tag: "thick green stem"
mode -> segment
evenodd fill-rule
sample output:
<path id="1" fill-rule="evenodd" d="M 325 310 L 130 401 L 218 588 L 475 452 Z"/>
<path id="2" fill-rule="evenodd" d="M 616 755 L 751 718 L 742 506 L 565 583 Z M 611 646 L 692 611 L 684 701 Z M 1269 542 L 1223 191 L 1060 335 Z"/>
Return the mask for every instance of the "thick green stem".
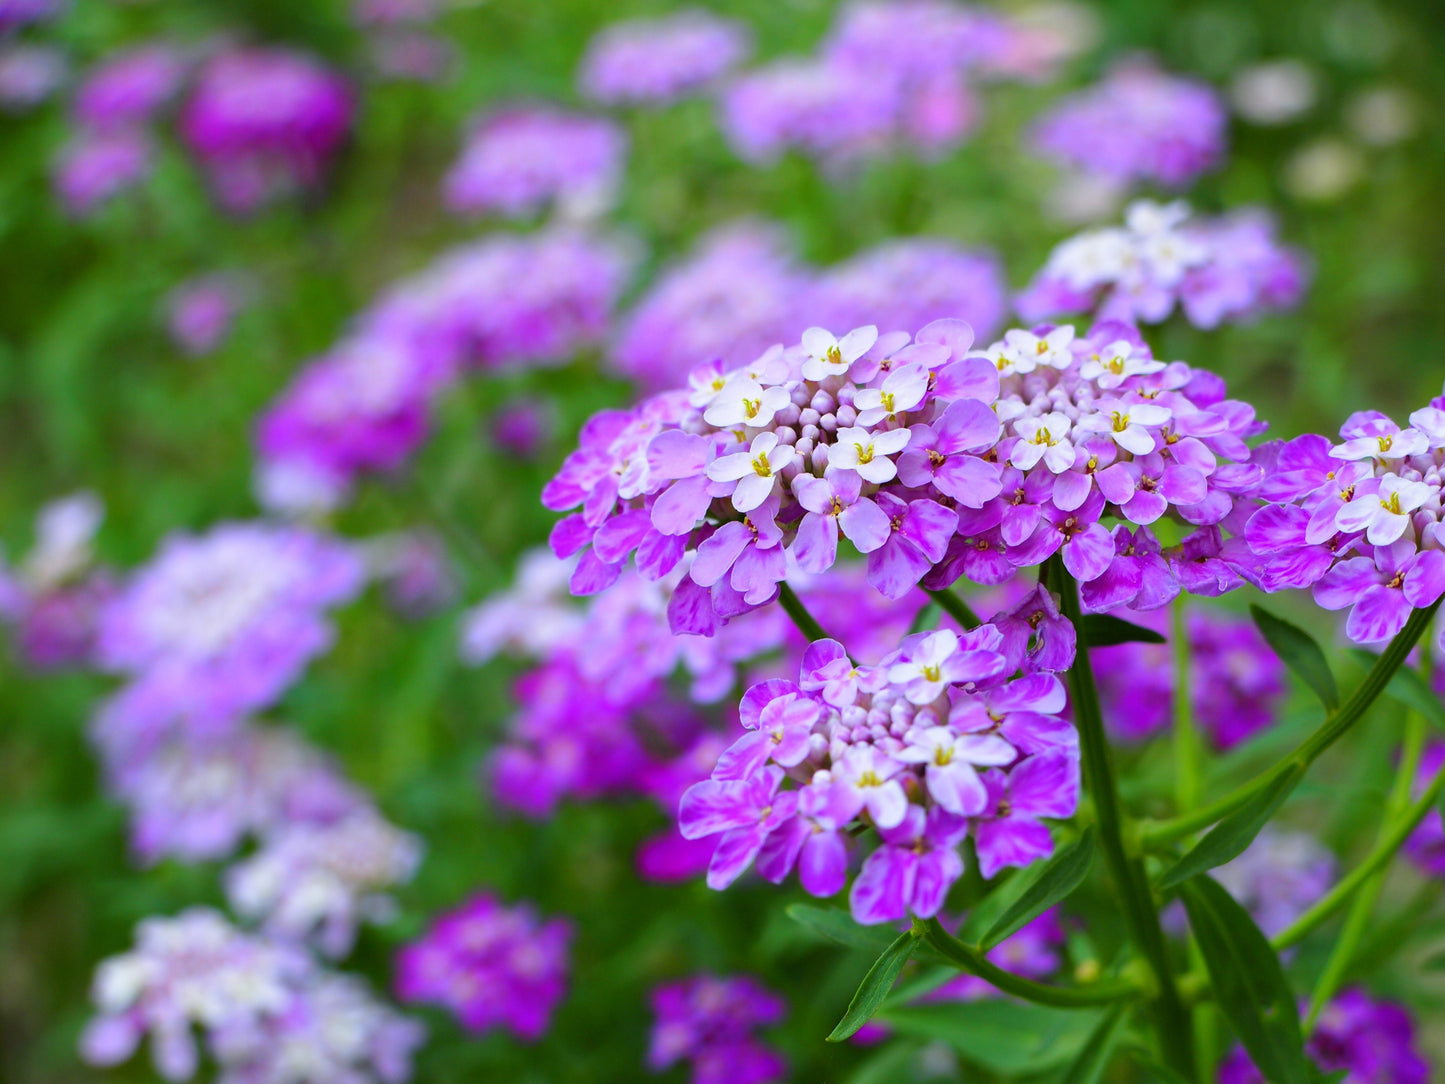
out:
<path id="1" fill-rule="evenodd" d="M 1383 886 L 1389 860 L 1394 854 L 1393 848 L 1382 863 L 1363 880 L 1347 914 L 1340 936 L 1312 992 L 1305 1028 L 1312 1029 L 1320 1013 L 1344 980 L 1368 927 Z M 1410 791 L 1425 742 L 1425 720 L 1417 712 L 1406 713 L 1405 734 L 1402 756 L 1376 844 L 1377 849 L 1391 838 L 1393 831 L 1410 805 Z"/>
<path id="2" fill-rule="evenodd" d="M 1348 899 L 1377 872 L 1389 864 L 1398 850 L 1433 808 L 1445 786 L 1445 770 L 1441 771 L 1425 791 L 1379 841 L 1374 849 L 1361 863 L 1306 911 L 1290 926 L 1275 937 L 1272 942 L 1277 949 L 1288 948 L 1298 943 L 1341 908 Z"/>
<path id="3" fill-rule="evenodd" d="M 788 583 L 784 582 L 780 584 L 779 602 L 786 613 L 809 642 L 831 638 L 818 622 L 810 613 Z"/>
<path id="4" fill-rule="evenodd" d="M 1380 695 L 1429 625 L 1440 602 L 1426 608 L 1415 610 L 1402 631 L 1394 638 L 1353 695 L 1338 710 L 1328 713 L 1323 724 L 1291 754 L 1267 770 L 1223 797 L 1173 819 L 1140 825 L 1140 840 L 1145 849 L 1158 849 L 1211 825 L 1237 809 L 1296 766 L 1308 767 L 1355 724 Z"/>
<path id="5" fill-rule="evenodd" d="M 924 588 L 927 592 L 949 616 L 953 617 L 958 624 L 965 629 L 977 628 L 983 622 L 963 599 L 948 589 L 935 590 Z"/>
<path id="6" fill-rule="evenodd" d="M 985 980 L 1001 991 L 1035 1003 L 1067 1008 L 1077 1008 L 1115 1003 L 1141 996 L 1143 990 L 1137 985 L 1123 981 L 1111 981 L 1073 988 L 1047 985 L 1024 978 L 1002 969 L 989 961 L 981 950 L 960 941 L 948 933 L 934 917 L 924 922 L 915 921 L 915 928 L 921 929 L 927 943 L 958 967 Z"/>
<path id="7" fill-rule="evenodd" d="M 1079 736 L 1085 782 L 1093 805 L 1106 867 L 1123 904 L 1123 913 L 1132 943 L 1151 971 L 1155 993 L 1153 1007 L 1161 1057 L 1187 1081 L 1195 1078 L 1191 1019 L 1176 986 L 1157 909 L 1141 859 L 1130 856 L 1124 844 L 1124 823 L 1111 752 L 1105 731 L 1087 646 L 1081 637 L 1075 662 L 1068 675 L 1074 717 Z M 1053 581 L 1059 586 L 1063 613 L 1078 630 L 1082 625 L 1078 585 L 1059 563 L 1053 569 Z"/>

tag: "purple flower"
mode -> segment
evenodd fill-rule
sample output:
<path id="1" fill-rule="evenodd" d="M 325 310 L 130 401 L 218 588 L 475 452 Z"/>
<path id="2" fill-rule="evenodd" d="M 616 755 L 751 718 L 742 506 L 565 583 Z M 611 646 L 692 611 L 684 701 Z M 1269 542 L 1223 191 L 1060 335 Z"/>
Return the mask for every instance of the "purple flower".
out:
<path id="1" fill-rule="evenodd" d="M 788 1066 L 781 1056 L 756 1041 L 753 1030 L 780 1022 L 788 1010 L 784 1001 L 747 976 L 718 977 L 702 975 L 657 987 L 650 998 L 656 1017 L 650 1040 L 647 1065 L 655 1073 L 681 1061 L 693 1062 L 692 1084 L 772 1084 L 785 1078 Z"/>
<path id="2" fill-rule="evenodd" d="M 350 133 L 355 109 L 354 94 L 346 82 L 307 55 L 284 50 L 255 48 L 220 52 L 204 64 L 180 118 L 180 136 L 204 167 L 218 200 L 227 210 L 248 213 L 283 192 L 317 187 L 323 179 L 331 160 Z"/>
<path id="3" fill-rule="evenodd" d="M 188 68 L 186 58 L 173 48 L 163 44 L 152 44 L 114 54 L 88 72 L 75 93 L 72 110 L 77 122 L 94 129 L 112 130 L 146 122 L 177 93 Z"/>
<path id="4" fill-rule="evenodd" d="M 79 132 L 62 149 L 57 160 L 53 181 L 56 192 L 68 212 L 77 216 L 86 216 L 121 193 L 144 181 L 151 173 L 153 153 L 151 141 L 143 132 L 122 129 L 111 132 Z"/>
<path id="5" fill-rule="evenodd" d="M 175 288 L 167 299 L 167 329 L 173 342 L 190 357 L 206 356 L 219 348 L 228 335 L 237 312 L 243 300 L 242 291 L 234 279 L 226 275 L 210 275 L 192 279 Z"/>
<path id="6" fill-rule="evenodd" d="M 906 920 L 910 913 L 924 919 L 938 914 L 950 887 L 963 874 L 963 861 L 956 848 L 967 832 L 969 822 L 936 806 L 926 814 L 919 806 L 909 806 L 905 821 L 880 831 L 885 842 L 866 859 L 850 893 L 850 908 L 857 922 L 869 924 Z"/>
<path id="7" fill-rule="evenodd" d="M 1214 877 L 1250 912 L 1265 935 L 1275 936 L 1287 928 L 1330 889 L 1336 879 L 1336 862 L 1334 856 L 1309 834 L 1298 832 L 1280 831 L 1267 826 L 1243 854 L 1215 870 Z"/>
<path id="8" fill-rule="evenodd" d="M 831 568 L 836 560 L 839 531 L 864 554 L 873 552 L 887 542 L 891 529 L 887 516 L 874 501 L 860 496 L 862 479 L 855 471 L 830 466 L 821 478 L 810 474 L 799 474 L 793 479 L 792 492 L 806 512 L 800 524 L 791 552 L 804 571 L 816 574 Z"/>
<path id="9" fill-rule="evenodd" d="M 742 24 L 719 17 L 703 9 L 685 8 L 663 17 L 610 23 L 592 39 L 579 65 L 578 90 L 589 99 L 610 105 L 664 105 L 704 89 L 745 59 L 751 48 L 750 34 Z"/>
<path id="10" fill-rule="evenodd" d="M 1344 1069 L 1351 1084 L 1426 1084 L 1431 1076 L 1430 1066 L 1415 1047 L 1414 1026 L 1405 1008 L 1392 1002 L 1374 1001 L 1359 989 L 1346 989 L 1325 1007 L 1304 1049 L 1325 1073 Z M 1264 1084 L 1264 1079 L 1243 1049 L 1237 1049 L 1220 1067 L 1219 1084 Z"/>
<path id="11" fill-rule="evenodd" d="M 396 957 L 395 995 L 405 1003 L 437 1003 L 448 1009 L 468 1031 L 479 1034 L 500 1026 L 526 1041 L 536 1041 L 546 1033 L 553 1011 L 566 992 L 573 925 L 565 919 L 542 920 L 528 903 L 508 908 L 485 892 L 436 918 L 424 935 L 401 950 Z"/>
<path id="12" fill-rule="evenodd" d="M 625 134 L 610 121 L 538 106 L 507 109 L 489 114 L 473 125 L 459 159 L 444 179 L 444 202 L 450 211 L 471 215 L 491 213 L 514 218 L 531 216 L 551 204 L 572 218 L 589 218 L 609 208 L 621 174 L 626 146 Z"/>
<path id="13" fill-rule="evenodd" d="M 887 541 L 868 555 L 868 581 L 887 597 L 896 600 L 908 593 L 932 566 L 942 560 L 958 521 L 956 513 L 934 501 L 923 499 L 907 502 L 884 491 L 877 496 L 878 505 L 888 517 L 891 530 Z"/>
<path id="14" fill-rule="evenodd" d="M 1052 838 L 1040 818 L 1070 817 L 1077 803 L 1079 784 L 1078 758 L 1062 750 L 1041 753 L 1024 760 L 1007 773 L 995 769 L 985 772 L 982 777 L 988 792 L 988 811 L 974 823 L 973 830 L 981 875 L 989 879 L 1006 866 L 1024 866 L 1053 852 Z"/>
<path id="15" fill-rule="evenodd" d="M 1037 124 L 1032 138 L 1044 155 L 1088 173 L 1097 173 L 1121 181 L 1147 180 L 1169 187 L 1182 188 L 1200 174 L 1218 166 L 1224 154 L 1229 116 L 1219 95 L 1204 83 L 1164 74 L 1147 61 L 1132 60 L 1115 66 L 1098 85 L 1059 101 Z"/>
<path id="16" fill-rule="evenodd" d="M 1439 877 L 1445 874 L 1445 823 L 1438 808 L 1429 812 L 1405 843 L 1404 851 L 1414 864 L 1428 874 Z M 1412 793 L 1417 799 L 1445 765 L 1445 744 L 1431 743 L 1422 754 L 1412 787 Z"/>
<path id="17" fill-rule="evenodd" d="M 24 113 L 38 106 L 54 94 L 64 82 L 68 73 L 68 66 L 64 54 L 58 49 L 44 45 L 17 43 L 0 44 L 0 110 L 12 114 Z"/>
<path id="18" fill-rule="evenodd" d="M 734 881 L 753 860 L 772 830 L 789 819 L 796 809 L 797 795 L 793 792 L 777 793 L 784 775 L 779 767 L 765 767 L 749 779 L 733 780 L 708 779 L 696 784 L 683 795 L 678 814 L 679 827 L 684 838 L 691 839 L 722 833 L 708 870 L 708 886 L 715 889 L 725 888 Z"/>
<path id="19" fill-rule="evenodd" d="M 908 744 L 896 755 L 900 761 L 925 765 L 925 784 L 930 795 L 944 811 L 960 816 L 973 816 L 982 812 L 987 804 L 987 792 L 976 770 L 978 766 L 1008 766 L 1017 759 L 1018 751 L 1004 739 L 991 735 L 959 734 L 947 726 L 934 726 L 912 731 L 904 738 Z"/>

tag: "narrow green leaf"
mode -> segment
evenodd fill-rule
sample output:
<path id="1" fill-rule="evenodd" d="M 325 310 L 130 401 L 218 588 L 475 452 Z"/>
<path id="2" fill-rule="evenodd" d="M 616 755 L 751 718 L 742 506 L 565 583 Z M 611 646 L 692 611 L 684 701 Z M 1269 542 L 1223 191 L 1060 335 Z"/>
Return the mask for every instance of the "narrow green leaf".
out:
<path id="1" fill-rule="evenodd" d="M 986 999 L 967 1003 L 929 1003 L 885 1009 L 878 1017 L 900 1035 L 944 1042 L 954 1048 L 963 1059 L 994 1074 L 1012 1077 L 1057 1070 L 1076 1060 L 1104 1014 L 1100 1011 L 1069 1010 L 1020 1003 L 1009 999 Z"/>
<path id="2" fill-rule="evenodd" d="M 1120 1004 L 1109 1010 L 1088 1040 L 1080 1054 L 1059 1084 L 1097 1084 L 1111 1061 L 1121 1029 L 1127 1015 L 1128 1005 Z"/>
<path id="3" fill-rule="evenodd" d="M 843 1017 L 826 1039 L 830 1042 L 840 1042 L 852 1036 L 875 1014 L 891 990 L 900 972 L 911 956 L 918 940 L 917 935 L 910 929 L 899 936 L 877 959 L 864 977 Z"/>
<path id="4" fill-rule="evenodd" d="M 1339 707 L 1340 701 L 1337 685 L 1324 653 L 1314 639 L 1298 627 L 1271 614 L 1257 605 L 1250 605 L 1251 615 L 1264 638 L 1280 658 L 1319 698 L 1328 710 L 1332 711 Z"/>
<path id="5" fill-rule="evenodd" d="M 1304 777 L 1305 766 L 1295 764 L 1237 810 L 1216 825 L 1162 877 L 1157 887 L 1167 890 L 1199 874 L 1228 862 L 1244 851 Z"/>
<path id="6" fill-rule="evenodd" d="M 1093 862 L 1095 847 L 1095 828 L 1091 824 L 1075 843 L 1061 851 L 1040 867 L 1038 874 L 1022 894 L 993 924 L 981 940 L 981 947 L 986 951 L 999 944 L 1028 923 L 1072 893 L 1085 879 Z"/>
<path id="7" fill-rule="evenodd" d="M 1219 885 L 1206 875 L 1185 882 L 1181 895 L 1207 968 L 1217 1004 L 1256 1065 L 1272 1084 L 1310 1084 L 1312 1068 L 1304 1055 L 1295 994 L 1288 985 L 1276 953 L 1245 910 Z"/>
<path id="8" fill-rule="evenodd" d="M 1147 1072 L 1159 1084 L 1191 1084 L 1175 1071 L 1161 1064 L 1150 1054 L 1142 1050 L 1130 1049 L 1129 1054 L 1132 1061 Z"/>
<path id="9" fill-rule="evenodd" d="M 1165 636 L 1155 631 L 1124 620 L 1109 614 L 1089 614 L 1082 618 L 1079 631 L 1084 641 L 1090 647 L 1099 648 L 1128 643 L 1142 643 L 1163 644 L 1167 642 Z"/>
<path id="10" fill-rule="evenodd" d="M 886 950 L 894 941 L 886 927 L 873 927 L 860 925 L 853 920 L 847 911 L 838 908 L 824 907 L 794 902 L 785 909 L 788 917 L 824 939 L 847 947 L 866 949 L 876 953 Z"/>

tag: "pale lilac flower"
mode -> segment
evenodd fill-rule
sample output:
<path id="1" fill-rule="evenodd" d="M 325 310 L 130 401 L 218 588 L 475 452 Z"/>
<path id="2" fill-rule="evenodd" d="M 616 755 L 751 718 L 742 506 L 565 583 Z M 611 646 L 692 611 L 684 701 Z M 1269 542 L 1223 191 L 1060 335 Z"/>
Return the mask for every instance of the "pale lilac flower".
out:
<path id="1" fill-rule="evenodd" d="M 896 755 L 900 761 L 925 765 L 925 783 L 929 793 L 943 810 L 959 816 L 973 816 L 983 812 L 988 800 L 987 792 L 976 767 L 1003 767 L 1013 763 L 1018 757 L 1018 750 L 1001 738 L 993 735 L 959 734 L 949 727 L 934 726 L 909 732 L 904 738 L 908 744 Z"/>
<path id="2" fill-rule="evenodd" d="M 1097 412 L 1079 422 L 1079 430 L 1101 433 L 1115 441 L 1121 448 L 1137 456 L 1154 452 L 1156 444 L 1156 435 L 1149 431 L 1163 426 L 1173 418 L 1170 408 L 1153 403 L 1105 399 L 1097 403 Z"/>
<path id="3" fill-rule="evenodd" d="M 752 47 L 747 27 L 699 8 L 684 8 L 658 18 L 630 20 L 608 24 L 592 39 L 579 65 L 578 84 L 583 96 L 607 105 L 664 105 L 704 89 L 744 60 Z"/>
<path id="4" fill-rule="evenodd" d="M 167 329 L 173 342 L 188 356 L 195 357 L 207 355 L 218 349 L 227 337 L 244 298 L 243 291 L 233 275 L 215 274 L 191 279 L 172 290 L 167 299 Z"/>
<path id="5" fill-rule="evenodd" d="M 150 139 L 142 132 L 123 129 L 111 132 L 79 131 L 59 152 L 52 184 L 69 214 L 84 217 L 123 192 L 139 184 L 149 176 L 153 163 L 153 149 Z"/>
<path id="6" fill-rule="evenodd" d="M 973 830 L 982 875 L 989 879 L 1005 866 L 1024 866 L 1053 852 L 1053 844 L 1048 830 L 1040 819 L 1070 816 L 1077 803 L 1079 787 L 1079 769 L 1077 756 L 1061 750 L 1044 752 L 1027 759 L 1007 774 L 995 769 L 985 772 L 982 777 L 988 792 L 988 812 L 977 821 Z"/>
<path id="7" fill-rule="evenodd" d="M 64 82 L 68 71 L 68 66 L 63 52 L 49 46 L 19 43 L 0 45 L 0 110 L 10 114 L 22 113 L 38 106 L 56 92 Z"/>
<path id="8" fill-rule="evenodd" d="M 806 510 L 790 552 L 804 571 L 816 574 L 831 568 L 836 560 L 838 536 L 840 532 L 852 542 L 860 553 L 870 553 L 883 545 L 889 536 L 890 528 L 887 517 L 875 502 L 860 495 L 862 480 L 857 472 L 830 466 L 821 478 L 810 474 L 799 474 L 793 479 L 792 490 L 800 506 Z"/>
<path id="9" fill-rule="evenodd" d="M 1014 431 L 1020 439 L 1014 446 L 1010 454 L 1010 463 L 1022 470 L 1029 470 L 1042 460 L 1047 468 L 1056 475 L 1062 473 L 1074 466 L 1075 452 L 1068 435 L 1072 424 L 1068 416 L 1056 411 L 1039 417 L 1020 417 L 1013 422 Z"/>
<path id="10" fill-rule="evenodd" d="M 96 973 L 91 995 L 99 1014 L 88 1023 L 80 1039 L 81 1057 L 91 1065 L 108 1066 L 126 1062 L 149 1033 L 152 1060 L 158 1074 L 167 1081 L 189 1080 L 199 1069 L 200 1054 L 192 1028 L 197 1027 L 213 1036 L 220 1031 L 260 1028 L 266 1018 L 285 1010 L 295 986 L 309 975 L 312 965 L 301 952 L 241 933 L 216 911 L 195 907 L 173 918 L 149 918 L 138 924 L 134 949 L 103 961 Z"/>
<path id="11" fill-rule="evenodd" d="M 939 913 L 950 887 L 963 874 L 963 859 L 956 848 L 968 831 L 968 822 L 936 805 L 926 813 L 920 806 L 909 805 L 906 817 L 896 825 L 878 827 L 884 844 L 871 853 L 865 861 L 849 895 L 850 909 L 857 922 L 871 924 L 906 920 L 910 914 L 930 919 Z"/>
<path id="12" fill-rule="evenodd" d="M 590 218 L 610 207 L 620 179 L 626 146 L 625 134 L 611 121 L 540 106 L 510 108 L 486 115 L 472 127 L 460 157 L 444 179 L 444 203 L 453 212 L 468 214 L 496 213 L 508 217 L 526 217 L 554 205 L 565 217 Z"/>
<path id="13" fill-rule="evenodd" d="M 913 410 L 923 401 L 929 390 L 931 373 L 927 366 L 920 363 L 908 363 L 891 368 L 879 386 L 860 389 L 854 397 L 854 406 L 857 411 L 857 422 L 860 427 L 871 428 L 884 422 L 895 423 L 899 413 Z"/>
<path id="14" fill-rule="evenodd" d="M 361 922 L 388 920 L 395 907 L 386 890 L 411 879 L 421 859 L 421 841 L 387 823 L 374 811 L 363 809 L 328 824 L 291 823 L 270 835 L 259 851 L 231 867 L 226 874 L 226 893 L 235 912 L 250 920 L 259 921 L 270 934 L 296 941 L 312 941 L 327 956 L 340 957 L 350 951 Z"/>

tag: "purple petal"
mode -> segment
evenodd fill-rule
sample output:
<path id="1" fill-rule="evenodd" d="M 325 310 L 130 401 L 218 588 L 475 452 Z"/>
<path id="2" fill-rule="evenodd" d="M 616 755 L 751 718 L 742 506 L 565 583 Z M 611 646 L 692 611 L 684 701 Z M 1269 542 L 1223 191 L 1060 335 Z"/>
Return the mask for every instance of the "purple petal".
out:
<path id="1" fill-rule="evenodd" d="M 891 534 L 891 524 L 887 515 L 871 500 L 864 498 L 858 500 L 839 515 L 839 524 L 844 534 L 862 554 L 872 553 L 885 544 Z"/>
<path id="2" fill-rule="evenodd" d="M 847 850 L 842 833 L 835 831 L 815 831 L 804 841 L 798 861 L 799 882 L 809 894 L 820 898 L 832 896 L 842 889 L 846 881 L 847 867 Z"/>
<path id="3" fill-rule="evenodd" d="M 765 839 L 764 831 L 755 824 L 727 832 L 718 843 L 708 869 L 707 884 L 711 889 L 720 890 L 727 887 L 743 873 L 761 848 Z"/>
<path id="4" fill-rule="evenodd" d="M 973 828 L 981 875 L 989 880 L 1003 867 L 1022 867 L 1051 854 L 1053 850 L 1053 841 L 1048 829 L 1036 822 L 1011 817 L 998 820 L 981 820 Z"/>
<path id="5" fill-rule="evenodd" d="M 1377 584 L 1360 595 L 1346 622 L 1346 634 L 1357 643 L 1373 643 L 1391 639 L 1403 629 L 1409 618 L 1412 608 L 1406 600 L 1402 591 Z"/>
<path id="6" fill-rule="evenodd" d="M 854 920 L 862 924 L 869 925 L 902 920 L 907 917 L 907 899 L 911 896 L 917 857 L 903 848 L 884 846 L 874 851 L 864 863 L 850 894 L 850 909 Z"/>

